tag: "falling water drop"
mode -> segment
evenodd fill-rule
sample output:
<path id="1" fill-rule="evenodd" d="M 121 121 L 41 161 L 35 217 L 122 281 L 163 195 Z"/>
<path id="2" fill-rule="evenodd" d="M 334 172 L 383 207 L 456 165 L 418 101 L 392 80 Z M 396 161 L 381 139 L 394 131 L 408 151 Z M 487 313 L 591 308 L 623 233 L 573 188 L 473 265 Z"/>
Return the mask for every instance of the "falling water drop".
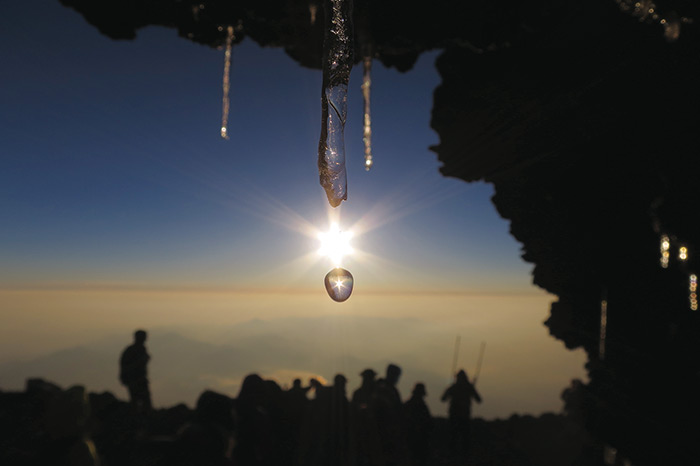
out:
<path id="1" fill-rule="evenodd" d="M 225 47 L 225 58 L 223 78 L 222 89 L 223 87 L 222 110 L 222 121 L 220 134 L 223 139 L 229 139 L 228 132 L 228 122 L 230 102 L 229 101 L 230 77 L 230 73 L 232 49 L 232 45 L 234 38 L 234 30 L 233 26 L 228 26 Z"/>
<path id="2" fill-rule="evenodd" d="M 343 302 L 347 300 L 352 293 L 354 282 L 352 274 L 347 270 L 338 266 L 327 273 L 324 280 L 325 286 L 329 296 L 336 302 Z"/>
<path id="3" fill-rule="evenodd" d="M 371 76 L 371 67 L 372 61 L 371 57 L 367 56 L 363 60 L 364 70 L 362 89 L 363 94 L 364 106 L 363 136 L 365 160 L 365 168 L 368 172 L 373 164 L 371 145 L 371 129 L 370 106 Z"/>
<path id="4" fill-rule="evenodd" d="M 321 186 L 325 189 L 331 207 L 337 207 L 342 201 L 347 199 L 347 177 L 345 165 L 344 128 L 347 112 L 347 94 L 350 72 L 352 65 L 352 52 L 354 47 L 352 21 L 352 0 L 325 0 L 325 25 L 322 100 L 322 124 L 318 155 L 318 163 Z"/>

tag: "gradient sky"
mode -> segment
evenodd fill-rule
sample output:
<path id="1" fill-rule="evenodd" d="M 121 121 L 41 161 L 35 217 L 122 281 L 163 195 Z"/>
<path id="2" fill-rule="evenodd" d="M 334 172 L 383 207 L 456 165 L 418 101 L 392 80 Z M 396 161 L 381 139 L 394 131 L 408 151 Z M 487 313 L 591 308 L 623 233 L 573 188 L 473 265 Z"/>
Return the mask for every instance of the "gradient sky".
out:
<path id="1" fill-rule="evenodd" d="M 561 407 L 558 395 L 572 377 L 583 377 L 583 353 L 567 351 L 543 326 L 552 297 L 531 285 L 531 266 L 520 259 L 520 247 L 489 201 L 492 186 L 441 177 L 436 156 L 427 148 L 439 140 L 429 126 L 433 90 L 440 82 L 433 64 L 438 53 L 423 54 L 413 70 L 403 74 L 376 64 L 373 69 L 372 106 L 374 168 L 368 173 L 363 170 L 361 70 L 356 68 L 351 76 L 346 143 L 349 199 L 335 213 L 344 229 L 353 229 L 355 253 L 343 262 L 356 278 L 355 292 L 346 304 L 335 304 L 325 294 L 322 281 L 331 264 L 318 256 L 316 233 L 328 227 L 330 210 L 319 182 L 316 164 L 320 121 L 321 72 L 300 67 L 278 49 L 263 49 L 249 40 L 234 48 L 228 142 L 219 138 L 223 53 L 179 38 L 174 30 L 152 27 L 141 30 L 135 41 L 111 41 L 56 0 L 43 2 L 41 9 L 25 2 L 9 2 L 0 18 L 2 66 L 0 70 L 0 282 L 0 387 L 15 387 L 33 370 L 49 370 L 42 357 L 79 346 L 96 353 L 126 346 L 133 327 L 148 327 L 155 347 L 178 337 L 223 348 L 247 340 L 247 351 L 268 351 L 268 359 L 251 368 L 242 363 L 229 375 L 219 371 L 186 390 L 166 390 L 165 355 L 154 355 L 151 378 L 162 405 L 211 387 L 236 395 L 236 382 L 223 382 L 255 369 L 284 381 L 295 374 L 318 374 L 330 379 L 338 369 L 351 374 L 371 364 L 380 373 L 391 357 L 404 368 L 403 395 L 419 377 L 433 381 L 431 406 L 437 414 L 445 411 L 435 400 L 447 382 L 455 334 L 462 334 L 464 357 L 472 368 L 481 339 L 490 341 L 480 382 L 485 402 L 476 415 L 502 416 L 514 411 L 537 413 Z M 102 379 L 66 370 L 60 383 L 89 383 L 89 387 L 120 390 L 109 367 Z M 297 360 L 273 361 L 280 353 L 257 346 L 265 335 L 299 350 Z M 331 355 L 316 365 L 303 341 Z M 540 378 L 520 391 L 506 388 L 534 374 Z M 249 322 L 262 322 L 263 330 L 246 327 Z M 350 377 L 351 390 L 360 381 Z M 327 339 L 337 331 L 342 339 Z"/>

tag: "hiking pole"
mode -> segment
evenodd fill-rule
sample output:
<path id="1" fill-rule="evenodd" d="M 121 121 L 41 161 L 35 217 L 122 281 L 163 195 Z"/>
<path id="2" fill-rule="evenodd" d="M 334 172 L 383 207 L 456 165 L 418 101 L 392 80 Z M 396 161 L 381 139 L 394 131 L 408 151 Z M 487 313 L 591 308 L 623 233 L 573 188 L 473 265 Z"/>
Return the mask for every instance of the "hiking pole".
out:
<path id="1" fill-rule="evenodd" d="M 456 372 L 458 359 L 461 336 L 457 335 L 455 342 L 455 346 L 453 360 L 452 366 L 451 377 L 452 378 L 455 376 Z"/>
<path id="2" fill-rule="evenodd" d="M 476 369 L 472 384 L 475 385 L 477 381 L 480 372 L 484 354 L 485 350 L 486 343 L 482 341 Z"/>

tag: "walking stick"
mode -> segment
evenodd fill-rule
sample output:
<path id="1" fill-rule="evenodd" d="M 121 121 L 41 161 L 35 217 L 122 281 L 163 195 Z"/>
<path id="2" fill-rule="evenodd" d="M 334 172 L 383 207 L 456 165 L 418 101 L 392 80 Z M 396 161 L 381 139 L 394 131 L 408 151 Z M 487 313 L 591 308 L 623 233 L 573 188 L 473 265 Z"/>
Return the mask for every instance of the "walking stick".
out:
<path id="1" fill-rule="evenodd" d="M 456 372 L 457 365 L 458 359 L 461 336 L 457 335 L 455 342 L 455 347 L 452 366 L 451 377 L 451 378 L 455 376 Z"/>
<path id="2" fill-rule="evenodd" d="M 474 378 L 473 379 L 472 385 L 475 385 L 479 376 L 482 364 L 486 343 L 482 341 L 481 345 Z"/>

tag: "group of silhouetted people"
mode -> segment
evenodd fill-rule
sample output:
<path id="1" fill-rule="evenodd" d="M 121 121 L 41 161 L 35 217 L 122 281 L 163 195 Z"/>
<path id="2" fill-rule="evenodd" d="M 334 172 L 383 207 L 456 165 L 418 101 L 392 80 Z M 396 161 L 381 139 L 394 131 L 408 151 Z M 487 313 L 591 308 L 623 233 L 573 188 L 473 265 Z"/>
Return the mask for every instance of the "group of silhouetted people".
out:
<path id="1" fill-rule="evenodd" d="M 384 378 L 377 378 L 377 372 L 368 368 L 360 373 L 362 382 L 349 399 L 346 393 L 347 378 L 341 374 L 335 375 L 332 386 L 313 378 L 306 388 L 298 378 L 288 390 L 282 389 L 275 381 L 265 380 L 255 373 L 245 376 L 237 399 L 206 390 L 197 401 L 194 418 L 178 432 L 169 462 L 173 465 L 275 465 L 283 463 L 316 466 L 423 466 L 430 460 L 433 419 L 424 399 L 427 393 L 424 383 L 416 384 L 409 399 L 403 403 L 397 387 L 401 374 L 400 366 L 389 364 Z M 134 343 L 124 350 L 120 359 L 120 380 L 128 389 L 132 408 L 138 415 L 147 414 L 152 408 L 146 367 L 150 358 L 145 346 L 147 332 L 139 330 L 134 333 Z M 450 446 L 456 453 L 466 453 L 470 438 L 471 401 L 481 402 L 481 398 L 463 370 L 456 375 L 456 382 L 445 391 L 441 401 L 449 402 Z M 307 397 L 312 390 L 314 397 Z"/>

